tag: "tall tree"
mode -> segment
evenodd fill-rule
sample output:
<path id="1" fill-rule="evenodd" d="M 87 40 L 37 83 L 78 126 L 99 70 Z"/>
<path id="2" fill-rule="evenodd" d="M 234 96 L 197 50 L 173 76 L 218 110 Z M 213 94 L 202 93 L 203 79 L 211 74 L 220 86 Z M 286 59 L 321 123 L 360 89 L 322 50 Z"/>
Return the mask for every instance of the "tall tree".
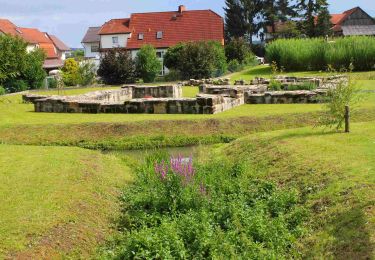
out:
<path id="1" fill-rule="evenodd" d="M 322 7 L 318 15 L 317 20 L 316 28 L 315 32 L 316 36 L 323 36 L 323 37 L 332 35 L 332 27 L 333 25 L 331 21 L 331 16 L 329 12 L 328 7 Z"/>
<path id="2" fill-rule="evenodd" d="M 226 7 L 224 8 L 226 16 L 225 20 L 226 22 L 226 36 L 228 41 L 232 38 L 241 38 L 239 37 L 247 38 L 249 42 L 252 42 L 252 37 L 258 35 L 259 32 L 262 26 L 261 22 L 261 14 L 263 6 L 263 0 L 226 0 Z"/>
<path id="3" fill-rule="evenodd" d="M 303 22 L 303 28 L 304 32 L 308 37 L 312 37 L 321 36 L 317 30 L 317 18 L 320 13 L 323 15 L 321 21 L 325 22 L 326 24 L 327 18 L 328 7 L 329 5 L 327 1 L 328 0 L 300 0 L 300 2 L 298 5 L 302 17 L 304 21 Z"/>
<path id="4" fill-rule="evenodd" d="M 225 32 L 226 40 L 228 41 L 232 38 L 238 38 L 242 37 L 247 33 L 246 29 L 246 25 L 243 8 L 239 0 L 226 0 L 225 5 L 226 3 L 226 7 L 224 8 L 225 12 Z"/>

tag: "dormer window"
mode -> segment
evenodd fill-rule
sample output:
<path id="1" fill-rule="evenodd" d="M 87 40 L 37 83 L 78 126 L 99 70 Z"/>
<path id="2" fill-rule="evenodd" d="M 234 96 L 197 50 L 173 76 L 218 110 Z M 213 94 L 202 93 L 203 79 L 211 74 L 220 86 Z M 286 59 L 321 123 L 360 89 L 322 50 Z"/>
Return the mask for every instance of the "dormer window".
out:
<path id="1" fill-rule="evenodd" d="M 138 36 L 138 40 L 143 40 L 144 38 L 144 34 L 143 33 L 139 33 Z"/>
<path id="2" fill-rule="evenodd" d="M 119 41 L 118 37 L 112 37 L 112 43 L 114 44 L 118 44 L 118 39 Z"/>
<path id="3" fill-rule="evenodd" d="M 163 32 L 162 31 L 158 31 L 156 37 L 158 39 L 162 39 L 163 37 Z"/>

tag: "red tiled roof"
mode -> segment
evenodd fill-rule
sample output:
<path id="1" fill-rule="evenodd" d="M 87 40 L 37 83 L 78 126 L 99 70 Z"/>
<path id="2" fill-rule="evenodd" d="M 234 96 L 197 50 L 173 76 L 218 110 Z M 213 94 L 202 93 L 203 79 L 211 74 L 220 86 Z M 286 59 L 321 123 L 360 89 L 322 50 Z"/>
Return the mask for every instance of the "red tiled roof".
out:
<path id="1" fill-rule="evenodd" d="M 107 34 L 115 34 L 130 33 L 129 24 L 130 19 L 129 18 L 126 18 L 122 19 L 113 19 L 105 23 L 100 30 L 98 34 L 102 35 Z"/>
<path id="2" fill-rule="evenodd" d="M 37 29 L 33 28 L 20 28 L 18 29 L 22 32 L 21 37 L 27 42 L 32 44 L 45 43 L 52 43 L 52 42 L 46 34 L 42 32 Z"/>
<path id="3" fill-rule="evenodd" d="M 13 36 L 20 35 L 20 33 L 17 29 L 17 26 L 15 25 L 10 21 L 6 19 L 0 19 L 0 32 L 4 32 L 2 33 L 13 35 Z"/>
<path id="4" fill-rule="evenodd" d="M 54 44 L 52 43 L 39 43 L 39 47 L 44 50 L 47 56 L 47 59 L 56 58 L 58 57 L 56 49 Z"/>
<path id="5" fill-rule="evenodd" d="M 360 7 L 356 7 L 341 13 L 343 14 L 331 14 L 331 23 L 334 25 L 333 28 L 334 31 L 339 31 L 341 30 L 341 26 L 342 22 L 344 22 L 348 16 L 349 16 L 355 12 L 359 9 L 360 9 Z"/>
<path id="6" fill-rule="evenodd" d="M 58 49 L 61 51 L 70 51 L 71 49 L 63 42 L 57 37 L 54 35 L 50 35 L 49 33 L 48 37 L 49 36 L 53 43 L 56 47 Z"/>
<path id="7" fill-rule="evenodd" d="M 195 10 L 197 11 L 172 12 L 144 13 L 132 14 L 130 21 L 130 28 L 132 32 L 132 37 L 128 39 L 127 48 L 132 49 L 137 49 L 142 47 L 142 45 L 151 44 L 156 48 L 169 47 L 177 44 L 181 42 L 193 41 L 214 40 L 224 43 L 224 23 L 222 17 L 210 10 Z M 157 39 L 156 35 L 158 31 L 162 32 L 162 39 Z M 138 40 L 138 34 L 143 34 L 144 40 Z"/>
<path id="8" fill-rule="evenodd" d="M 169 47 L 177 44 L 181 42 L 194 41 L 215 40 L 224 44 L 224 22 L 222 17 L 210 10 L 202 10 L 186 11 L 183 7 L 182 12 L 177 11 L 165 12 L 141 13 L 136 13 L 131 15 L 130 19 L 114 19 L 104 24 L 99 32 L 100 35 L 108 34 L 131 33 L 131 38 L 128 39 L 127 46 L 128 49 L 138 49 L 146 44 L 150 44 L 157 48 Z M 162 32 L 162 39 L 157 39 L 157 32 Z M 138 34 L 143 34 L 143 40 L 138 40 Z"/>

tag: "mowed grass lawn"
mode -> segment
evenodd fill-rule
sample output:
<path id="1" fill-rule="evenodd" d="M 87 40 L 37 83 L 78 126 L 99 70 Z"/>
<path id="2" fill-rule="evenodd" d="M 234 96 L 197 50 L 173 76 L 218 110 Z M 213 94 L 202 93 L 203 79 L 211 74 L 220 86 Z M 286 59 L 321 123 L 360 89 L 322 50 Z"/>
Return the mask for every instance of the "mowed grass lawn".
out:
<path id="1" fill-rule="evenodd" d="M 223 147 L 223 151 L 230 156 L 236 158 L 253 158 L 251 165 L 257 165 L 264 175 L 260 178 L 270 178 L 277 181 L 280 185 L 299 189 L 302 196 L 306 197 L 306 206 L 310 210 L 309 223 L 310 229 L 301 242 L 301 252 L 309 259 L 372 259 L 375 255 L 375 128 L 375 121 L 365 123 L 357 123 L 352 125 L 352 132 L 348 134 L 331 132 L 324 132 L 320 129 L 304 128 L 260 133 L 241 139 Z"/>
<path id="2" fill-rule="evenodd" d="M 130 179 L 129 170 L 116 157 L 78 148 L 19 146 L 0 145 L 0 259 L 7 257 L 12 258 L 31 259 L 38 259 L 42 256 L 46 259 L 59 258 L 63 256 L 72 256 L 76 254 L 82 257 L 91 254 L 99 242 L 110 234 L 110 222 L 116 215 L 118 211 L 117 197 L 119 189 L 124 187 Z"/>
<path id="3" fill-rule="evenodd" d="M 14 95 L 16 96 L 0 97 L 0 128 L 14 125 L 47 124 L 69 124 L 92 123 L 118 123 L 163 120 L 184 120 L 217 119 L 223 119 L 243 117 L 256 117 L 273 116 L 299 113 L 318 112 L 322 110 L 322 104 L 288 104 L 266 105 L 245 105 L 214 115 L 174 115 L 170 114 L 166 115 L 142 114 L 69 114 L 47 113 L 35 113 L 32 104 L 23 104 L 20 95 Z M 367 93 L 360 105 L 361 108 L 367 109 L 371 109 L 375 108 L 375 93 Z M 359 86 L 365 90 L 370 90 L 375 88 L 375 80 L 358 80 Z M 65 95 L 86 93 L 90 91 L 98 90 L 98 88 L 87 89 L 71 90 L 65 90 Z M 184 90 L 184 96 L 189 97 L 195 96 L 198 92 L 197 88 L 187 86 Z M 53 92 L 47 92 L 50 94 L 57 94 Z"/>

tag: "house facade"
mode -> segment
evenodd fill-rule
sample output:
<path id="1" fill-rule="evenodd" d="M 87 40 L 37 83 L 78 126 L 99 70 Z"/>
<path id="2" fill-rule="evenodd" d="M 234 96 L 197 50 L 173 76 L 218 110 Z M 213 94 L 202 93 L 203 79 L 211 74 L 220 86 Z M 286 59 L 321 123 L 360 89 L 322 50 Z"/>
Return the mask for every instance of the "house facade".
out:
<path id="1" fill-rule="evenodd" d="M 341 14 L 331 14 L 331 21 L 333 25 L 334 25 L 332 29 L 336 36 L 344 36 L 365 35 L 370 36 L 375 34 L 375 20 L 368 14 L 364 10 L 359 7 L 355 7 L 355 8 L 348 10 Z"/>
<path id="2" fill-rule="evenodd" d="M 113 19 L 103 24 L 97 33 L 97 37 L 91 37 L 96 39 L 95 44 L 99 43 L 100 54 L 112 48 L 124 48 L 130 51 L 133 58 L 135 58 L 137 53 L 142 46 L 148 44 L 155 47 L 160 61 L 163 62 L 164 55 L 168 48 L 176 45 L 181 42 L 200 41 L 217 41 L 224 45 L 224 22 L 222 17 L 211 10 L 194 10 L 188 11 L 185 6 L 179 6 L 177 11 L 144 13 L 134 13 L 129 18 Z M 86 52 L 86 46 L 89 47 L 89 41 L 85 38 L 91 38 L 86 36 L 91 34 L 94 30 L 89 29 L 82 41 L 85 48 L 85 57 L 90 58 L 91 54 L 89 49 Z M 168 70 L 164 65 L 160 75 L 166 74 Z"/>
<path id="3" fill-rule="evenodd" d="M 44 63 L 43 68 L 47 70 L 51 70 L 60 68 L 64 65 L 64 61 L 66 57 L 66 53 L 70 52 L 70 48 L 66 45 L 57 37 L 44 32 L 42 32 L 35 28 L 27 28 L 19 27 L 14 24 L 10 21 L 6 19 L 0 19 L 0 34 L 6 34 L 22 38 L 27 44 L 27 51 L 30 52 L 34 50 L 39 48 L 43 50 L 46 54 L 46 59 Z"/>
<path id="4" fill-rule="evenodd" d="M 356 36 L 354 35 L 370 36 L 375 35 L 375 20 L 360 7 L 356 7 L 339 14 L 331 14 L 332 31 L 335 36 Z M 298 21 L 289 21 L 285 22 L 277 22 L 272 26 L 267 26 L 265 32 L 265 38 L 266 42 L 272 40 L 276 38 L 288 38 L 293 37 L 294 32 L 297 28 Z"/>

